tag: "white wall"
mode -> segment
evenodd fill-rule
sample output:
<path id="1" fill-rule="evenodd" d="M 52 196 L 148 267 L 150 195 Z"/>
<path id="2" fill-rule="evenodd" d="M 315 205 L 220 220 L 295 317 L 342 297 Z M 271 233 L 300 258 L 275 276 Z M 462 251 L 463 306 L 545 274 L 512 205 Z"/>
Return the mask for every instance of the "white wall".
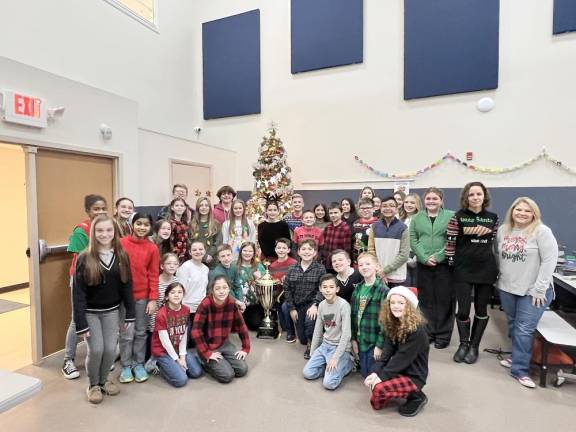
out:
<path id="1" fill-rule="evenodd" d="M 192 36 L 192 17 L 189 10 L 190 0 L 159 1 L 159 34 L 153 31 L 102 0 L 79 1 L 75 0 L 43 1 L 33 0 L 0 0 L 2 23 L 0 27 L 0 55 L 31 65 L 43 70 L 120 95 L 139 103 L 138 123 L 140 127 L 159 131 L 186 138 L 193 138 L 193 125 L 191 121 L 193 95 L 191 86 Z"/>
<path id="2" fill-rule="evenodd" d="M 387 172 L 405 172 L 423 168 L 449 151 L 463 158 L 466 151 L 474 151 L 476 165 L 490 167 L 503 167 L 517 164 L 533 157 L 545 146 L 556 157 L 576 169 L 576 154 L 573 150 L 573 138 L 576 134 L 573 105 L 576 95 L 576 50 L 576 34 L 552 37 L 552 0 L 501 1 L 500 51 L 500 81 L 498 90 L 432 98 L 407 102 L 403 100 L 403 1 L 365 0 L 365 55 L 363 64 L 293 75 L 290 71 L 290 2 L 286 0 L 247 0 L 239 1 L 213 0 L 209 2 L 194 2 L 192 14 L 195 23 L 192 52 L 201 52 L 201 23 L 256 8 L 261 8 L 262 115 L 203 122 L 203 138 L 208 142 L 238 148 L 238 186 L 242 189 L 252 189 L 251 165 L 256 160 L 258 145 L 270 119 L 279 122 L 281 136 L 288 150 L 288 162 L 294 169 L 295 187 L 305 189 L 358 188 L 361 183 L 379 179 L 355 163 L 354 153 L 379 170 Z M 568 175 L 547 163 L 540 163 L 528 169 L 504 175 L 474 175 L 453 164 L 448 164 L 418 179 L 413 186 L 461 187 L 464 182 L 473 179 L 484 180 L 489 186 L 539 186 L 574 185 L 576 177 Z M 194 123 L 201 122 L 202 106 L 201 58 L 196 55 L 193 60 Z M 476 101 L 486 95 L 495 97 L 496 107 L 490 114 L 480 114 L 475 107 Z M 360 180 L 358 184 L 341 183 L 344 180 Z"/>
<path id="3" fill-rule="evenodd" d="M 9 141 L 46 140 L 53 142 L 55 146 L 70 145 L 95 151 L 113 151 L 123 156 L 121 194 L 133 197 L 139 206 L 165 203 L 170 195 L 168 173 L 168 158 L 176 156 L 181 159 L 214 164 L 216 188 L 221 182 L 236 184 L 234 154 L 222 147 L 228 143 L 213 139 L 211 148 L 200 144 L 193 129 L 196 125 L 194 120 L 192 83 L 193 35 L 190 2 L 186 0 L 159 1 L 159 33 L 152 31 L 102 0 L 43 2 L 31 0 L 0 0 L 2 23 L 0 27 L 0 55 L 5 57 L 0 64 L 0 88 L 9 88 L 45 97 L 54 105 L 67 106 L 65 115 L 44 132 L 0 123 L 0 136 Z M 113 140 L 105 144 L 99 137 L 97 126 L 104 121 L 114 129 Z"/>
<path id="4" fill-rule="evenodd" d="M 121 175 L 119 179 L 121 191 L 125 194 L 134 198 L 137 203 L 140 198 L 139 177 L 140 173 L 138 161 L 137 144 L 137 105 L 132 101 L 11 60 L 0 57 L 0 88 L 18 90 L 24 93 L 45 98 L 48 107 L 65 106 L 64 116 L 49 122 L 49 128 L 40 129 L 0 122 L 0 141 L 34 144 L 58 148 L 75 149 L 97 153 L 107 153 L 121 156 Z M 98 127 L 103 123 L 108 124 L 113 130 L 113 138 L 108 141 L 103 141 Z"/>

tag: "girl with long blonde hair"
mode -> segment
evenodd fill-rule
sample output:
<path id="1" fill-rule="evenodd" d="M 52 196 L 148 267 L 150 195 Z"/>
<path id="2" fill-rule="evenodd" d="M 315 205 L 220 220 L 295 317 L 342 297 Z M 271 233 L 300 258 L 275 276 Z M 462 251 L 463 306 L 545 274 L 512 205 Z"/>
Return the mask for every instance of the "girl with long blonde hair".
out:
<path id="1" fill-rule="evenodd" d="M 89 402 L 95 404 L 101 403 L 104 395 L 117 395 L 120 391 L 117 385 L 107 378 L 115 358 L 120 318 L 120 306 L 123 305 L 126 311 L 124 321 L 124 331 L 135 319 L 135 304 L 132 291 L 130 263 L 127 255 L 121 246 L 118 225 L 112 217 L 101 215 L 92 220 L 89 243 L 87 249 L 79 255 L 73 281 L 73 308 L 77 334 L 85 337 L 88 349 L 86 368 L 89 380 L 89 386 L 86 392 Z"/>
<path id="2" fill-rule="evenodd" d="M 190 225 L 190 235 L 191 241 L 199 241 L 204 244 L 206 251 L 204 258 L 204 263 L 210 267 L 216 266 L 216 255 L 218 246 L 222 244 L 222 237 L 221 226 L 213 216 L 211 201 L 206 197 L 202 197 L 197 200 L 196 205 L 196 210 L 192 218 Z"/>

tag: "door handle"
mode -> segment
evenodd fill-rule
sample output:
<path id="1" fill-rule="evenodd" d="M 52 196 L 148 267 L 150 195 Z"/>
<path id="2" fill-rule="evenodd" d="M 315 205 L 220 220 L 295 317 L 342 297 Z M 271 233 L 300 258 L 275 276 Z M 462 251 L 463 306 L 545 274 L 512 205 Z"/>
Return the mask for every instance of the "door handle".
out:
<path id="1" fill-rule="evenodd" d="M 68 245 L 67 244 L 48 246 L 46 240 L 39 239 L 38 243 L 39 253 L 39 259 L 41 263 L 47 256 L 53 254 L 57 254 L 67 252 Z"/>

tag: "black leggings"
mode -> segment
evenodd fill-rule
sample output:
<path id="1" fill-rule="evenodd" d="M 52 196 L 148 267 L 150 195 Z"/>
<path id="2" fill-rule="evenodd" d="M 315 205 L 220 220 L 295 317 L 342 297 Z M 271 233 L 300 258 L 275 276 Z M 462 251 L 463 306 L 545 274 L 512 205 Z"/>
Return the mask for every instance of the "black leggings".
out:
<path id="1" fill-rule="evenodd" d="M 458 306 L 457 319 L 461 321 L 465 321 L 469 319 L 471 309 L 472 297 L 472 293 L 474 290 L 474 305 L 475 315 L 481 317 L 487 317 L 487 307 L 489 302 L 493 287 L 491 284 L 476 284 L 465 282 L 454 282 Z"/>

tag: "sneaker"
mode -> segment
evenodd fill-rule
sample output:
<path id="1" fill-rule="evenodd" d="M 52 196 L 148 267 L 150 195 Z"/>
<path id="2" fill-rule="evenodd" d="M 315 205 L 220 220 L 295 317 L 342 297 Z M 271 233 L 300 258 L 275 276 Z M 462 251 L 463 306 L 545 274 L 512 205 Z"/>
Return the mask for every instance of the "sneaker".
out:
<path id="1" fill-rule="evenodd" d="M 119 377 L 119 382 L 122 383 L 129 383 L 133 381 L 134 380 L 134 376 L 132 372 L 132 368 L 130 367 L 123 367 L 121 373 Z"/>
<path id="2" fill-rule="evenodd" d="M 288 343 L 295 343 L 296 341 L 296 336 L 294 335 L 288 335 L 287 333 L 285 341 Z"/>
<path id="3" fill-rule="evenodd" d="M 110 368 L 110 372 L 114 371 L 115 367 L 115 363 L 113 363 Z"/>
<path id="4" fill-rule="evenodd" d="M 103 393 L 110 396 L 114 396 L 119 394 L 120 393 L 120 389 L 119 388 L 116 384 L 111 381 L 106 381 L 104 385 L 102 386 L 101 387 L 102 393 Z"/>
<path id="5" fill-rule="evenodd" d="M 147 373 L 151 375 L 158 375 L 159 373 L 159 367 L 158 369 L 156 358 L 152 357 L 145 363 L 144 367 Z"/>
<path id="6" fill-rule="evenodd" d="M 308 346 L 303 356 L 305 358 L 303 359 L 309 360 L 311 356 L 310 355 L 310 347 Z"/>
<path id="7" fill-rule="evenodd" d="M 74 379 L 79 378 L 80 374 L 74 363 L 72 359 L 66 359 L 63 364 L 62 369 L 61 368 L 62 373 L 66 379 Z"/>
<path id="8" fill-rule="evenodd" d="M 102 402 L 103 398 L 101 387 L 97 385 L 89 387 L 88 387 L 86 391 L 87 397 L 89 402 L 93 404 L 98 404 Z"/>
<path id="9" fill-rule="evenodd" d="M 141 364 L 137 364 L 134 368 L 133 372 L 135 381 L 139 383 L 144 382 L 148 380 L 149 376 L 144 367 L 145 366 Z"/>
<path id="10" fill-rule="evenodd" d="M 522 377 L 514 377 L 520 384 L 528 388 L 530 388 L 532 389 L 536 387 L 536 385 L 533 380 L 529 377 L 528 376 L 524 376 Z"/>
<path id="11" fill-rule="evenodd" d="M 507 368 L 511 368 L 512 366 L 512 359 L 511 358 L 507 358 L 500 360 L 500 362 L 499 362 L 501 366 Z"/>
<path id="12" fill-rule="evenodd" d="M 427 404 L 428 400 L 425 394 L 421 391 L 416 391 L 409 394 L 404 405 L 400 406 L 398 410 L 399 414 L 406 417 L 412 417 L 417 415 L 423 408 Z"/>

